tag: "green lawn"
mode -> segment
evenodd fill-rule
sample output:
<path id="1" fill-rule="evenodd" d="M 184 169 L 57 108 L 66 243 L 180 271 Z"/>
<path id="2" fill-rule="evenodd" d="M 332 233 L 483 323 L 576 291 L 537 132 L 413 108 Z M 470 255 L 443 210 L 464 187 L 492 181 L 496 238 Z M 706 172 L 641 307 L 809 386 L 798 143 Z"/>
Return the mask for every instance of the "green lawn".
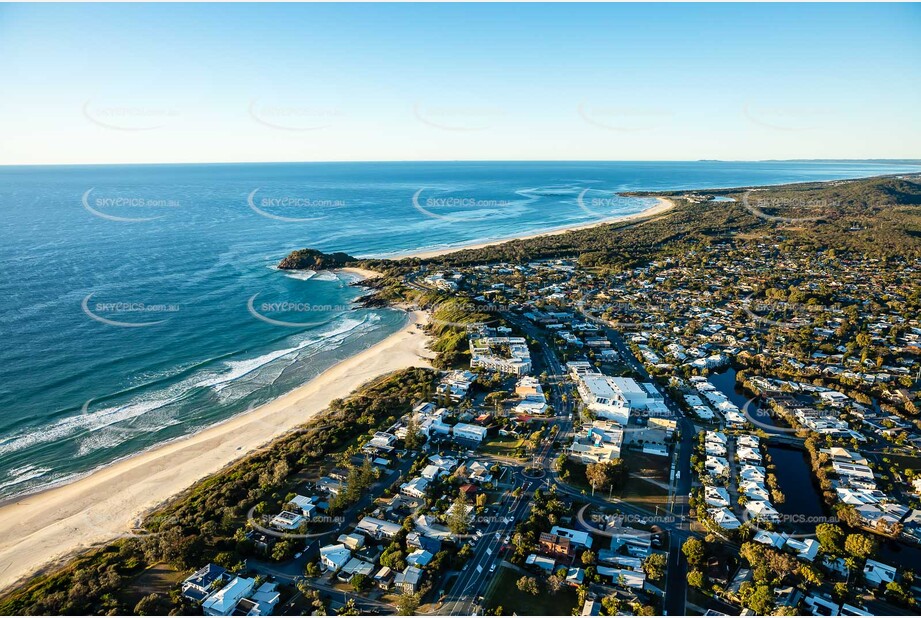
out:
<path id="1" fill-rule="evenodd" d="M 480 446 L 478 450 L 494 456 L 514 458 L 518 456 L 517 450 L 521 448 L 524 442 L 523 438 L 518 438 L 511 436 L 498 436 L 491 439 Z"/>
<path id="2" fill-rule="evenodd" d="M 515 583 L 524 575 L 513 569 L 502 567 L 499 568 L 494 581 L 486 595 L 484 604 L 487 609 L 492 609 L 501 606 L 505 616 L 514 614 L 526 616 L 570 616 L 578 600 L 576 590 L 570 586 L 564 586 L 554 595 L 546 591 L 546 587 L 541 584 L 541 592 L 537 596 L 520 591 Z M 540 583 L 541 576 L 535 576 Z"/>

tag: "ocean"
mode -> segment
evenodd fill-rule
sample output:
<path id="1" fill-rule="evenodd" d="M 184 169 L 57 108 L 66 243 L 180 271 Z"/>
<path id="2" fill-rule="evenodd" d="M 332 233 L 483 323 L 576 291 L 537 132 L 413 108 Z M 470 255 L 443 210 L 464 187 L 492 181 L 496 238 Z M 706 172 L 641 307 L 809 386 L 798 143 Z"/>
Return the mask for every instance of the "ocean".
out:
<path id="1" fill-rule="evenodd" d="M 400 328 L 404 315 L 397 310 L 356 308 L 355 300 L 364 292 L 345 274 L 277 271 L 275 264 L 292 249 L 309 247 L 361 256 L 384 256 L 528 234 L 638 212 L 655 200 L 617 197 L 617 191 L 707 188 L 836 179 L 920 171 L 916 163 L 860 161 L 791 161 L 781 162 L 443 163 L 360 163 L 0 167 L 0 205 L 4 220 L 0 267 L 0 499 L 61 483 L 130 454 L 189 434 L 282 395 L 342 359 L 376 343 Z"/>

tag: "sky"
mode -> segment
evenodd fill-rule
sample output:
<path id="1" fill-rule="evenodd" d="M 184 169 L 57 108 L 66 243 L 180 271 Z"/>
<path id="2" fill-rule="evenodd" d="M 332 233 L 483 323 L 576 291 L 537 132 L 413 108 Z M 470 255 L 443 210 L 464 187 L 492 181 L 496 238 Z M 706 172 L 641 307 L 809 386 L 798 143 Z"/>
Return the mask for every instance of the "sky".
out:
<path id="1" fill-rule="evenodd" d="M 114 4 L 0 5 L 0 164 L 429 160 L 647 160 L 847 158 L 921 158 L 921 4 L 272 4 Z"/>

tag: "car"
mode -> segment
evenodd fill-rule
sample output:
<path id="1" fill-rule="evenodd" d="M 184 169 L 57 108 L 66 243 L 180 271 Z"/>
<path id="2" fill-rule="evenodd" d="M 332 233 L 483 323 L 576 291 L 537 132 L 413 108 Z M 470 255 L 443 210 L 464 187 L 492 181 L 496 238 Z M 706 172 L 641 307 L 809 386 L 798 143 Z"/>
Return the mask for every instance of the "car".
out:
<path id="1" fill-rule="evenodd" d="M 303 552 L 297 552 L 294 557 L 295 559 L 299 559 L 303 554 Z"/>
<path id="2" fill-rule="evenodd" d="M 495 563 L 490 567 L 489 572 L 490 573 L 494 573 L 496 569 L 496 565 Z"/>
<path id="3" fill-rule="evenodd" d="M 501 534 L 500 532 L 496 532 L 495 534 L 495 538 L 498 540 L 501 539 Z"/>

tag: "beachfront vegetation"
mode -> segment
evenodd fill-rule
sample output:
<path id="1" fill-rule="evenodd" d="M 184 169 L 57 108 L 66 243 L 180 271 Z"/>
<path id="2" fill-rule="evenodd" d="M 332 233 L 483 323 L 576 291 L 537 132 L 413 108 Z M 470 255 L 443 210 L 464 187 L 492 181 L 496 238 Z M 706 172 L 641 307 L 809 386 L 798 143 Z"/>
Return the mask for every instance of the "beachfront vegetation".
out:
<path id="1" fill-rule="evenodd" d="M 101 614 L 131 614 L 136 608 L 119 592 L 126 589 L 152 565 L 164 562 L 183 572 L 210 561 L 234 568 L 251 552 L 251 543 L 245 536 L 249 510 L 270 503 L 273 509 L 284 504 L 299 471 L 354 447 L 362 436 L 403 415 L 431 389 L 435 373 L 424 369 L 406 369 L 375 380 L 345 399 L 334 400 L 326 411 L 308 424 L 277 439 L 267 447 L 244 458 L 235 464 L 203 480 L 149 516 L 142 534 L 117 541 L 79 556 L 62 567 L 24 583 L 0 599 L 0 613 L 8 615 Z M 193 612 L 175 588 L 156 600 L 159 608 L 180 614 Z M 355 471 L 356 478 L 367 473 L 359 467 Z M 146 599 L 145 604 L 152 605 L 155 599 Z"/>
<path id="2" fill-rule="evenodd" d="M 458 267 L 497 262 L 522 263 L 543 259 L 577 258 L 582 267 L 596 267 L 618 271 L 671 254 L 685 253 L 701 243 L 707 245 L 718 240 L 740 235 L 770 236 L 782 230 L 790 247 L 853 251 L 880 258 L 896 256 L 908 257 L 921 255 L 921 184 L 917 177 L 907 178 L 878 178 L 830 183 L 810 183 L 758 189 L 748 195 L 750 209 L 741 203 L 746 191 L 737 190 L 713 192 L 733 198 L 735 202 L 693 201 L 682 195 L 672 196 L 677 206 L 667 213 L 642 221 L 624 221 L 553 235 L 541 236 L 456 252 L 425 260 L 431 267 Z M 398 262 L 408 270 L 424 262 L 414 258 Z"/>

